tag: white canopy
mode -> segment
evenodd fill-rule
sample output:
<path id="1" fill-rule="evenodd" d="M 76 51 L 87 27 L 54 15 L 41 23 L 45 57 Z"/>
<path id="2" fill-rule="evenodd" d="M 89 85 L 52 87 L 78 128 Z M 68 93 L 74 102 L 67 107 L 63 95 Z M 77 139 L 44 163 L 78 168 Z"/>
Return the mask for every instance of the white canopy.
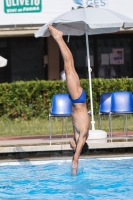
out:
<path id="1" fill-rule="evenodd" d="M 47 28 L 48 24 L 53 24 L 57 29 L 62 31 L 64 35 L 77 35 L 77 36 L 85 34 L 87 32 L 88 35 L 91 35 L 105 33 L 110 33 L 119 31 L 121 27 L 122 28 L 125 29 L 133 27 L 133 20 L 125 16 L 110 10 L 100 8 L 96 7 L 90 7 L 90 6 L 86 8 L 81 8 L 73 10 L 72 10 L 57 17 L 50 21 L 42 27 L 35 33 L 35 37 L 48 37 L 50 34 Z"/>

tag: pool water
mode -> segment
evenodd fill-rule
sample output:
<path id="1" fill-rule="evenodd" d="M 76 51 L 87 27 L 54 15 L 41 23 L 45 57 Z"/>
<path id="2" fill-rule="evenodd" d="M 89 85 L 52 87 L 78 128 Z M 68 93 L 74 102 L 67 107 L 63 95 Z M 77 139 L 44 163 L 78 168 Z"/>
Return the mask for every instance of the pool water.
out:
<path id="1" fill-rule="evenodd" d="M 8 200 L 9 199 L 18 200 L 22 199 L 29 200 L 29 199 L 34 200 L 73 200 L 77 199 L 84 200 L 131 200 L 133 199 L 133 157 L 125 157 L 119 158 L 115 158 L 83 159 L 79 161 L 79 168 L 78 173 L 76 177 L 71 176 L 71 160 L 64 160 L 42 161 L 13 162 L 8 163 L 0 162 L 0 199 Z"/>

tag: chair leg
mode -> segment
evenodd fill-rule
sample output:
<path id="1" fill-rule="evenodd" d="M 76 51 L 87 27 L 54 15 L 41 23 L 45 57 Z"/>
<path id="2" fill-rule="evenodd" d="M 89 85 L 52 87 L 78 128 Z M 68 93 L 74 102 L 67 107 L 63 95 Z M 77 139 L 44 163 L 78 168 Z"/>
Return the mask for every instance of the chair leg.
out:
<path id="1" fill-rule="evenodd" d="M 109 124 L 110 134 L 111 139 L 112 137 L 112 123 L 111 114 L 109 114 Z"/>
<path id="2" fill-rule="evenodd" d="M 128 126 L 127 115 L 124 115 L 124 132 L 127 138 L 128 134 Z"/>
<path id="3" fill-rule="evenodd" d="M 51 117 L 49 115 L 49 124 L 50 136 L 50 141 L 52 138 L 52 130 L 51 121 Z"/>
<path id="4" fill-rule="evenodd" d="M 62 119 L 62 137 L 63 139 L 64 131 L 64 116 Z"/>
<path id="5" fill-rule="evenodd" d="M 128 135 L 128 122 L 127 118 L 128 116 L 126 114 L 126 138 Z"/>
<path id="6" fill-rule="evenodd" d="M 68 117 L 65 118 L 66 122 L 66 139 L 68 135 Z"/>
<path id="7" fill-rule="evenodd" d="M 126 134 L 126 117 L 127 116 L 123 115 L 124 119 L 124 134 Z"/>
<path id="8" fill-rule="evenodd" d="M 109 129 L 109 138 L 111 135 L 111 130 L 110 125 L 111 127 L 110 122 L 110 116 L 108 117 Z"/>
<path id="9" fill-rule="evenodd" d="M 111 128 L 110 119 L 108 115 L 108 117 L 109 129 L 109 138 L 111 135 Z"/>
<path id="10" fill-rule="evenodd" d="M 101 129 L 101 117 L 99 112 L 98 117 L 98 124 L 100 131 Z"/>
<path id="11" fill-rule="evenodd" d="M 111 118 L 110 122 L 110 126 L 111 134 L 111 139 L 112 137 L 112 116 L 110 114 L 110 120 Z"/>

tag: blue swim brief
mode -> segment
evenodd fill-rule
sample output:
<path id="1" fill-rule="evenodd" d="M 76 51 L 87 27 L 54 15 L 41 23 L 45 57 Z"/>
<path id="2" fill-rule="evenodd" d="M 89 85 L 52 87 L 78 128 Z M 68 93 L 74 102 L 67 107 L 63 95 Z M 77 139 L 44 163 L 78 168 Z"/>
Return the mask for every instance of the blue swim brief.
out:
<path id="1" fill-rule="evenodd" d="M 72 103 L 76 104 L 74 103 L 86 103 L 86 94 L 84 90 L 82 88 L 82 92 L 79 98 L 76 99 L 72 99 L 70 95 L 70 98 L 72 102 Z"/>

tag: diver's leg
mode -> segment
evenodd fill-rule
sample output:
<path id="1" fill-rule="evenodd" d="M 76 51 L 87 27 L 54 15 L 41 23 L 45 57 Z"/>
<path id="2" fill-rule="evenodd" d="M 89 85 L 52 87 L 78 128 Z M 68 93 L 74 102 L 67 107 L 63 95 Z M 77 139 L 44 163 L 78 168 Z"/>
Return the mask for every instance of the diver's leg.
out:
<path id="1" fill-rule="evenodd" d="M 66 80 L 67 86 L 69 93 L 72 98 L 72 99 L 76 99 L 79 98 L 79 97 L 82 92 L 82 87 L 81 89 L 79 78 L 75 70 L 74 65 L 73 57 L 69 49 L 64 41 L 62 37 L 63 33 L 54 28 L 53 26 L 49 25 L 49 30 L 51 34 L 57 43 L 60 49 L 61 53 L 63 57 L 64 63 L 64 68 L 66 75 Z"/>

